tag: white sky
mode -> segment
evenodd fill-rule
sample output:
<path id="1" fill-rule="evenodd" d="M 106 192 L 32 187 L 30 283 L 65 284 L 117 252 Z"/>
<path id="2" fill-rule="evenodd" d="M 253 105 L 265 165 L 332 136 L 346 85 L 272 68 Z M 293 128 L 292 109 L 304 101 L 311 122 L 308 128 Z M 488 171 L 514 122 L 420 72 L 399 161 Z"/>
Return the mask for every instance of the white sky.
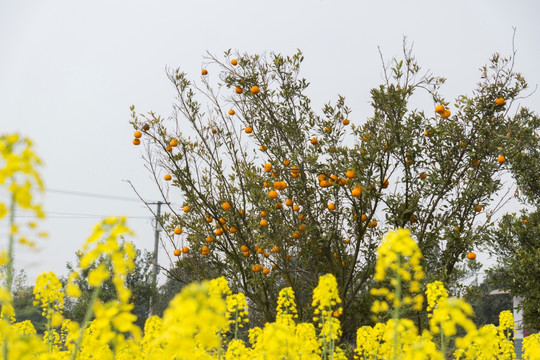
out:
<path id="1" fill-rule="evenodd" d="M 164 115 L 170 114 L 174 93 L 164 73 L 165 66 L 180 67 L 197 80 L 206 50 L 218 55 L 229 48 L 251 53 L 270 51 L 292 54 L 298 47 L 306 54 L 302 73 L 311 83 L 309 93 L 317 107 L 344 94 L 353 112 L 351 120 L 358 124 L 371 114 L 369 91 L 381 81 L 381 67 L 377 45 L 387 58 L 400 54 L 403 35 L 414 43 L 414 54 L 424 68 L 449 79 L 443 91 L 448 99 L 470 92 L 478 80 L 478 68 L 487 62 L 493 52 L 511 55 L 513 27 L 517 27 L 515 46 L 517 50 L 516 69 L 525 76 L 532 88 L 540 82 L 540 1 L 475 0 L 461 1 L 346 1 L 342 0 L 206 1 L 50 1 L 0 0 L 0 133 L 18 132 L 35 140 L 37 151 L 46 163 L 43 173 L 47 188 L 135 198 L 133 191 L 123 180 L 132 180 L 146 200 L 159 200 L 158 194 L 140 158 L 140 149 L 131 145 L 132 135 L 129 106 L 134 104 L 139 112 L 153 110 Z M 17 267 L 25 267 L 31 282 L 39 272 L 52 270 L 65 275 L 65 262 L 74 260 L 76 251 L 87 237 L 98 218 L 69 218 L 64 214 L 122 215 L 137 216 L 129 221 L 137 235 L 134 241 L 139 248 L 153 249 L 153 231 L 148 212 L 141 203 L 47 192 L 44 205 L 49 216 L 42 227 L 50 233 L 50 238 L 40 242 L 39 253 L 18 248 Z M 538 111 L 540 107 L 540 91 L 522 102 Z M 0 229 L 1 245 L 6 243 L 5 221 Z"/>

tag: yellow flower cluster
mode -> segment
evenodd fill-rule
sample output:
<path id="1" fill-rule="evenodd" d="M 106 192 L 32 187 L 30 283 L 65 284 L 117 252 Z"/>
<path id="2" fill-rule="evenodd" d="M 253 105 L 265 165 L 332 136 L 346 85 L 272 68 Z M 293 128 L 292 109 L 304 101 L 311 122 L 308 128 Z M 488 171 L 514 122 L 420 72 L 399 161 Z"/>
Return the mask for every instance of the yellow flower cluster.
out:
<path id="1" fill-rule="evenodd" d="M 426 289 L 427 305 L 427 311 L 429 312 L 436 308 L 437 304 L 446 302 L 448 298 L 448 294 L 445 288 L 443 283 L 439 281 L 435 281 L 426 285 Z M 431 314 L 428 315 L 431 316 Z"/>
<path id="2" fill-rule="evenodd" d="M 292 324 L 298 318 L 296 305 L 295 300 L 295 295 L 293 290 L 291 287 L 287 287 L 280 290 L 277 303 L 277 311 L 276 322 L 282 322 Z"/>
<path id="3" fill-rule="evenodd" d="M 42 309 L 42 315 L 48 319 L 52 317 L 53 314 L 60 311 L 64 306 L 64 295 L 61 291 L 62 285 L 55 273 L 51 272 L 43 273 L 38 276 L 33 290 L 34 298 L 34 305 L 40 305 Z"/>

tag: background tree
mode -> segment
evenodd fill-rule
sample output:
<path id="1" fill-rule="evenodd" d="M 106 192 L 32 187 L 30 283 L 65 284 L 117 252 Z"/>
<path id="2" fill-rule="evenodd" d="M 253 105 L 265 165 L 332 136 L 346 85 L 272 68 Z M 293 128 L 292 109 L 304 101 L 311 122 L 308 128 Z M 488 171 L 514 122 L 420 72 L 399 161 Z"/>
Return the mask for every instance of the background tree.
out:
<path id="1" fill-rule="evenodd" d="M 503 187 L 501 176 L 506 170 L 506 159 L 512 151 L 507 131 L 530 127 L 532 115 L 522 111 L 516 116 L 510 115 L 510 106 L 527 85 L 521 76 L 513 72 L 513 61 L 494 55 L 489 64 L 481 69 L 481 80 L 472 96 L 460 96 L 452 106 L 438 92 L 445 79 L 422 73 L 418 64 L 404 44 L 404 55 L 384 68 L 383 84 L 371 91 L 373 114 L 366 122 L 351 124 L 350 111 L 341 95 L 335 104 L 325 104 L 320 115 L 312 109 L 310 99 L 304 94 L 309 83 L 298 74 L 303 57 L 301 51 L 290 57 L 274 54 L 266 56 L 225 53 L 225 61 L 209 55 L 208 67 L 219 67 L 218 80 L 212 70 L 203 69 L 200 83 L 191 82 L 179 69 L 167 72 L 177 92 L 177 102 L 171 117 L 137 114 L 132 106 L 132 123 L 136 130 L 134 144 L 139 144 L 143 132 L 147 152 L 144 159 L 164 197 L 168 199 L 169 186 L 178 189 L 182 206 L 171 206 L 162 219 L 169 236 L 168 246 L 184 256 L 200 274 L 216 268 L 250 299 L 255 310 L 267 321 L 273 320 L 277 290 L 286 285 L 292 286 L 298 297 L 300 318 L 309 318 L 310 295 L 320 275 L 332 272 L 338 280 L 344 312 L 341 320 L 346 336 L 351 335 L 356 324 L 368 322 L 370 297 L 367 291 L 375 263 L 375 251 L 384 232 L 397 227 L 409 227 L 422 248 L 429 281 L 439 279 L 455 287 L 461 273 L 458 268 L 469 251 L 485 244 L 494 213 L 503 204 L 492 199 Z M 435 112 L 409 109 L 410 100 L 417 90 L 422 90 L 432 99 Z"/>
<path id="2" fill-rule="evenodd" d="M 127 281 L 126 286 L 132 291 L 132 302 L 135 308 L 131 311 L 137 316 L 136 324 L 144 329 L 144 324 L 150 313 L 152 296 L 156 290 L 152 280 L 150 268 L 153 257 L 151 253 L 145 250 L 143 252 L 136 248 L 136 256 L 134 261 L 135 267 L 133 272 L 127 275 Z M 65 317 L 80 322 L 83 320 L 92 294 L 92 289 L 88 283 L 88 273 L 106 260 L 102 258 L 87 269 L 81 272 L 79 277 L 75 281 L 83 293 L 78 299 L 66 297 L 65 302 Z M 118 298 L 111 277 L 103 282 L 99 297 L 101 301 L 105 302 Z M 67 263 L 67 267 L 69 271 L 80 267 Z M 80 254 L 77 252 L 77 262 L 80 262 Z M 107 264 L 108 270 L 112 273 L 109 262 Z"/>

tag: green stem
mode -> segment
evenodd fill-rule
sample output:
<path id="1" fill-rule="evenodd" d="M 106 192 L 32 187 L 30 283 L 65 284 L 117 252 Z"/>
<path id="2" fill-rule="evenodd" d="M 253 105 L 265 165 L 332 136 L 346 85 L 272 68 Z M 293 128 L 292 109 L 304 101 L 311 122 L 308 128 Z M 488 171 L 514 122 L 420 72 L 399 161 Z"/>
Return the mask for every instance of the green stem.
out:
<path id="1" fill-rule="evenodd" d="M 393 360 L 397 359 L 398 343 L 398 323 L 400 318 L 401 298 L 401 277 L 398 270 L 397 273 L 396 271 L 397 277 L 397 282 L 395 290 L 395 300 L 397 301 L 397 305 L 394 307 L 393 318 L 394 322 L 393 345 Z M 397 269 L 399 269 L 401 265 L 401 259 L 398 255 L 398 263 Z"/>
<path id="2" fill-rule="evenodd" d="M 94 289 L 82 323 L 80 329 L 80 334 L 76 344 L 72 355 L 71 360 L 75 360 L 81 344 L 83 339 L 85 328 L 91 317 L 93 313 L 93 307 L 98 298 L 101 289 L 101 285 Z"/>
<path id="3" fill-rule="evenodd" d="M 14 236 L 13 229 L 15 225 L 15 194 L 12 194 L 11 199 L 10 208 L 9 225 L 8 256 L 7 267 L 7 271 L 6 286 L 9 293 L 11 296 L 13 277 L 13 263 L 14 249 L 13 251 L 14 245 Z"/>
<path id="4" fill-rule="evenodd" d="M 442 325 L 442 321 L 441 320 L 440 327 L 440 331 L 441 345 L 441 349 L 443 356 L 444 358 L 446 354 L 446 345 L 444 339 L 444 334 Z"/>

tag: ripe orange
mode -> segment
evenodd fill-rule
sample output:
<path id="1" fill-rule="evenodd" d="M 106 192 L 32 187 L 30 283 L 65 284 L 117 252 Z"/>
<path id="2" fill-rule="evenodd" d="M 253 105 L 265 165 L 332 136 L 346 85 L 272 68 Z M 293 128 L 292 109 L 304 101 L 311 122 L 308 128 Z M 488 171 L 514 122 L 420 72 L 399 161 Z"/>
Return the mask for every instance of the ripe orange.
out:
<path id="1" fill-rule="evenodd" d="M 501 156 L 498 156 L 497 161 L 501 164 L 505 162 L 506 160 L 504 156 L 503 155 L 499 155 Z"/>
<path id="2" fill-rule="evenodd" d="M 304 224 L 300 224 L 298 228 L 298 230 L 302 232 L 306 230 L 306 225 Z"/>
<path id="3" fill-rule="evenodd" d="M 264 165 L 264 171 L 267 172 L 271 172 L 272 170 L 272 164 L 268 163 Z"/>
<path id="4" fill-rule="evenodd" d="M 175 249 L 173 253 L 175 257 L 176 255 L 177 257 L 181 255 L 181 250 L 179 249 Z"/>
<path id="5" fill-rule="evenodd" d="M 472 160 L 472 164 L 471 162 L 472 167 L 478 167 L 480 164 L 480 160 Z"/>
<path id="6" fill-rule="evenodd" d="M 227 220 L 225 218 L 221 217 L 219 220 L 219 223 L 223 225 L 226 224 Z"/>
<path id="7" fill-rule="evenodd" d="M 228 211 L 226 210 L 230 210 L 231 206 L 232 205 L 228 202 L 224 202 L 222 205 L 223 210 Z"/>
<path id="8" fill-rule="evenodd" d="M 259 87 L 257 86 L 252 86 L 250 92 L 251 90 L 251 93 L 255 95 L 259 93 L 260 91 Z"/>
<path id="9" fill-rule="evenodd" d="M 476 258 L 476 254 L 474 252 L 470 252 L 467 254 L 467 258 L 470 260 L 475 260 Z"/>
<path id="10" fill-rule="evenodd" d="M 261 151 L 266 151 L 267 149 L 268 148 L 264 145 L 261 145 L 260 148 Z"/>
<path id="11" fill-rule="evenodd" d="M 137 139 L 142 137 L 142 132 L 140 131 L 135 131 L 134 133 L 134 137 L 137 138 Z"/>
<path id="12" fill-rule="evenodd" d="M 301 235 L 300 231 L 296 230 L 295 230 L 292 235 L 293 238 L 298 239 L 299 239 Z"/>
<path id="13" fill-rule="evenodd" d="M 182 228 L 178 227 L 175 227 L 174 232 L 174 234 L 178 235 L 182 234 Z"/>
<path id="14" fill-rule="evenodd" d="M 384 189 L 388 188 L 389 184 L 389 181 L 387 179 L 383 179 L 382 184 L 382 188 Z"/>
<path id="15" fill-rule="evenodd" d="M 245 245 L 241 245 L 240 250 L 243 252 L 245 252 L 249 250 L 249 248 Z"/>
<path id="16" fill-rule="evenodd" d="M 355 172 L 352 170 L 348 170 L 345 175 L 346 175 L 347 178 L 351 179 L 355 177 Z"/>
<path id="17" fill-rule="evenodd" d="M 268 194 L 269 197 L 273 199 L 276 199 L 278 197 L 278 193 L 274 190 L 271 190 Z"/>
<path id="18" fill-rule="evenodd" d="M 232 59 L 231 62 L 232 65 L 235 66 L 239 63 L 238 62 L 236 59 Z"/>
<path id="19" fill-rule="evenodd" d="M 449 110 L 444 110 L 442 114 L 441 115 L 442 118 L 446 119 L 450 117 L 451 113 Z"/>
<path id="20" fill-rule="evenodd" d="M 282 204 L 280 203 L 276 203 L 275 205 L 275 209 L 282 209 Z"/>
<path id="21" fill-rule="evenodd" d="M 204 68 L 201 72 L 201 75 L 207 75 L 208 73 L 209 72 L 205 69 Z"/>
<path id="22" fill-rule="evenodd" d="M 294 205 L 293 207 L 293 211 L 297 212 L 297 211 L 301 210 L 300 209 L 299 205 Z"/>
<path id="23" fill-rule="evenodd" d="M 142 127 L 143 132 L 144 131 L 146 131 L 150 130 L 150 126 L 148 124 L 144 124 Z"/>
<path id="24" fill-rule="evenodd" d="M 171 152 L 172 152 L 173 148 L 171 146 L 167 146 L 166 149 L 166 151 Z"/>
<path id="25" fill-rule="evenodd" d="M 209 248 L 205 245 L 203 246 L 202 246 L 201 250 L 201 254 L 204 255 L 208 255 L 209 253 Z"/>
<path id="26" fill-rule="evenodd" d="M 250 255 L 250 251 L 245 251 L 244 253 L 243 251 L 243 256 L 246 257 L 248 257 Z"/>
<path id="27" fill-rule="evenodd" d="M 185 254 L 187 254 L 189 252 L 189 248 L 185 246 L 182 248 L 182 252 Z"/>
<path id="28" fill-rule="evenodd" d="M 190 211 L 190 207 L 186 205 L 186 206 L 183 207 L 183 211 L 187 213 L 188 212 Z"/>
<path id="29" fill-rule="evenodd" d="M 361 216 L 361 220 L 362 222 L 366 222 L 367 220 L 367 216 L 366 214 L 362 214 Z"/>
<path id="30" fill-rule="evenodd" d="M 270 269 L 266 267 L 264 269 L 263 267 L 262 273 L 266 275 L 270 273 Z"/>
<path id="31" fill-rule="evenodd" d="M 259 224 L 264 227 L 268 226 L 268 221 L 266 219 L 262 219 Z"/>
<path id="32" fill-rule="evenodd" d="M 264 211 L 264 210 L 260 212 L 260 216 L 263 217 L 269 216 L 268 215 L 267 211 Z"/>
<path id="33" fill-rule="evenodd" d="M 475 207 L 475 211 L 477 212 L 481 212 L 483 208 L 482 207 L 481 205 L 476 205 Z"/>
<path id="34" fill-rule="evenodd" d="M 352 191 L 352 193 L 351 191 L 352 196 L 356 197 L 360 197 L 362 195 L 363 189 L 361 186 L 356 186 Z"/>
<path id="35" fill-rule="evenodd" d="M 255 272 L 260 272 L 262 270 L 262 266 L 259 264 L 255 264 L 254 266 L 253 264 L 252 270 Z"/>
<path id="36" fill-rule="evenodd" d="M 173 178 L 172 177 L 170 174 L 166 174 L 164 177 L 164 180 L 169 181 Z"/>
<path id="37" fill-rule="evenodd" d="M 213 130 L 211 130 L 213 134 L 216 134 L 217 133 L 217 129 L 213 128 L 211 129 Z"/>
<path id="38" fill-rule="evenodd" d="M 336 205 L 333 203 L 329 203 L 328 205 L 328 209 L 332 211 L 336 209 Z"/>
<path id="39" fill-rule="evenodd" d="M 279 253 L 279 249 L 280 250 L 278 246 L 273 246 L 272 248 L 272 252 L 275 253 Z"/>
<path id="40" fill-rule="evenodd" d="M 424 172 L 423 172 L 419 175 L 420 179 L 425 180 L 427 178 L 427 174 Z"/>
<path id="41" fill-rule="evenodd" d="M 137 145 L 136 146 L 140 145 L 141 142 L 140 139 L 136 138 L 134 139 L 133 140 L 133 145 Z"/>
<path id="42" fill-rule="evenodd" d="M 286 159 L 283 161 L 284 166 L 289 166 L 290 164 L 290 160 Z"/>
<path id="43" fill-rule="evenodd" d="M 287 205 L 289 207 L 293 206 L 293 202 L 292 199 L 287 199 L 285 203 L 285 205 Z"/>
<path id="44" fill-rule="evenodd" d="M 172 147 L 174 147 L 178 146 L 178 140 L 173 138 L 173 139 L 170 140 L 170 144 L 168 144 Z"/>
<path id="45" fill-rule="evenodd" d="M 235 92 L 238 94 L 242 94 L 243 90 L 241 87 L 237 86 L 235 89 Z"/>
<path id="46" fill-rule="evenodd" d="M 219 228 L 215 230 L 215 235 L 218 236 L 222 236 L 224 232 L 225 231 L 221 228 Z"/>
<path id="47" fill-rule="evenodd" d="M 346 238 L 345 241 L 345 243 L 349 244 L 350 242 L 349 238 Z"/>
<path id="48" fill-rule="evenodd" d="M 235 111 L 232 109 L 231 108 L 228 112 L 228 114 L 232 116 L 233 115 L 235 114 Z"/>
<path id="49" fill-rule="evenodd" d="M 298 218 L 300 221 L 304 221 L 306 218 L 307 217 L 303 214 L 299 214 L 298 217 Z"/>
<path id="50" fill-rule="evenodd" d="M 498 97 L 495 101 L 495 103 L 499 106 L 501 106 L 505 104 L 505 99 L 501 97 L 499 99 Z"/>
<path id="51" fill-rule="evenodd" d="M 331 132 L 331 128 L 329 127 L 325 127 L 324 132 L 328 132 L 327 133 Z"/>
<path id="52" fill-rule="evenodd" d="M 424 135 L 426 136 L 430 136 L 432 134 L 431 130 L 427 129 L 424 131 Z"/>
<path id="53" fill-rule="evenodd" d="M 349 125 L 350 121 L 347 119 L 343 119 L 342 123 L 346 126 L 347 125 Z"/>
<path id="54" fill-rule="evenodd" d="M 435 107 L 435 112 L 439 114 L 441 114 L 445 111 L 445 107 L 442 105 L 440 104 Z"/>
<path id="55" fill-rule="evenodd" d="M 311 140 L 311 144 L 314 145 L 318 144 L 318 142 L 317 138 L 312 138 Z"/>
<path id="56" fill-rule="evenodd" d="M 262 248 L 258 248 L 257 250 L 257 254 L 261 254 L 260 255 L 264 254 L 264 249 Z"/>
<path id="57" fill-rule="evenodd" d="M 231 226 L 229 230 L 230 230 L 231 233 L 237 233 L 238 229 L 236 227 L 232 226 Z"/>
<path id="58" fill-rule="evenodd" d="M 253 130 L 251 126 L 247 126 L 245 129 L 245 131 L 248 135 L 249 134 L 253 132 Z"/>
<path id="59" fill-rule="evenodd" d="M 523 221 L 526 226 L 528 223 L 528 219 L 524 219 Z"/>
<path id="60" fill-rule="evenodd" d="M 377 226 L 378 224 L 376 220 L 372 220 L 369 224 L 370 225 L 368 226 L 373 228 Z"/>
<path id="61" fill-rule="evenodd" d="M 214 239 L 212 236 L 207 236 L 206 238 L 206 242 L 211 243 L 215 240 Z"/>

